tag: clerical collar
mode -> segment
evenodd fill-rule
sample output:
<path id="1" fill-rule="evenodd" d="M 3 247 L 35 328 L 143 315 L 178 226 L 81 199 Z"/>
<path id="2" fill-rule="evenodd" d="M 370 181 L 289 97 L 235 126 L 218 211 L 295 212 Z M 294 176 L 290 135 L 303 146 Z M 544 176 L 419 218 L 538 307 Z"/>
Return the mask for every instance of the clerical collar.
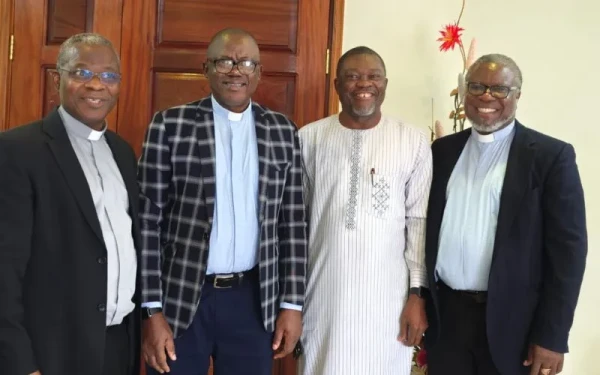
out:
<path id="1" fill-rule="evenodd" d="M 211 95 L 211 99 L 213 110 L 217 115 L 227 118 L 229 121 L 238 122 L 242 121 L 244 115 L 251 115 L 252 109 L 252 103 L 250 100 L 248 107 L 244 111 L 240 113 L 232 112 L 220 105 L 214 97 L 215 96 Z"/>
<path id="2" fill-rule="evenodd" d="M 515 125 L 514 119 L 509 125 L 495 132 L 488 134 L 481 134 L 476 131 L 474 127 L 471 127 L 472 131 L 471 132 L 473 138 L 479 142 L 484 143 L 489 143 L 503 139 L 510 135 L 513 130 Z"/>
<path id="3" fill-rule="evenodd" d="M 95 130 L 84 124 L 72 116 L 61 106 L 59 106 L 58 111 L 62 119 L 66 129 L 69 134 L 72 134 L 78 137 L 92 141 L 97 141 L 101 139 L 105 132 L 107 128 L 106 122 L 104 125 L 103 129 L 100 131 Z"/>

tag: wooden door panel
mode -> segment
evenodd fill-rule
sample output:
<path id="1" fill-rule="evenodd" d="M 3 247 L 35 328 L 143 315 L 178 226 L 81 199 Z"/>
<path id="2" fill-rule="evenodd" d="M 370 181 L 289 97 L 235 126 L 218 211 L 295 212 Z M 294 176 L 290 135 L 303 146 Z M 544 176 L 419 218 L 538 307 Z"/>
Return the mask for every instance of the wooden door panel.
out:
<path id="1" fill-rule="evenodd" d="M 296 29 L 298 5 L 298 0 L 222 0 L 218 2 L 211 1 L 169 0 L 164 0 L 164 7 L 159 20 L 159 44 L 168 43 L 176 43 L 207 44 L 215 33 L 229 25 L 248 30 L 254 35 L 260 45 L 292 51 L 296 50 Z"/>
<path id="2" fill-rule="evenodd" d="M 85 32 L 87 30 L 91 29 L 92 18 L 87 16 L 93 14 L 93 2 L 88 0 L 48 0 L 47 23 L 47 43 L 56 45 L 62 43 L 72 35 Z"/>
<path id="3" fill-rule="evenodd" d="M 61 43 L 74 34 L 84 32 L 98 32 L 109 39 L 119 52 L 121 34 L 122 0 L 19 0 L 14 2 L 14 58 L 11 68 L 10 101 L 8 105 L 8 128 L 41 119 L 59 103 L 58 94 L 55 89 L 52 77 Z M 115 130 L 117 126 L 117 108 L 108 117 L 109 128 Z"/>

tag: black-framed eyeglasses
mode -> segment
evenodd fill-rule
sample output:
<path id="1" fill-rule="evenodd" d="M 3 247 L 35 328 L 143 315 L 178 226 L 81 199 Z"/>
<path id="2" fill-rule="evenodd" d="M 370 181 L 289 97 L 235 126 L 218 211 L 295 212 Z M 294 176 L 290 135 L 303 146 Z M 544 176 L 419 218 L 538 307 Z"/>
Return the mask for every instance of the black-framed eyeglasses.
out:
<path id="1" fill-rule="evenodd" d="M 74 80 L 82 83 L 86 83 L 90 81 L 95 77 L 98 77 L 101 82 L 105 84 L 110 85 L 119 83 L 121 79 L 121 75 L 117 73 L 113 72 L 105 72 L 95 73 L 89 70 L 85 69 L 76 69 L 72 70 L 62 69 L 58 69 L 68 73 L 69 77 Z"/>
<path id="2" fill-rule="evenodd" d="M 209 59 L 208 61 L 212 63 L 215 67 L 216 72 L 223 74 L 228 74 L 236 67 L 241 74 L 248 75 L 252 74 L 260 63 L 256 61 L 250 60 L 246 60 L 234 61 L 233 59 L 224 58 L 220 59 Z"/>
<path id="3" fill-rule="evenodd" d="M 468 93 L 474 96 L 480 96 L 489 91 L 490 95 L 498 99 L 503 99 L 507 98 L 511 91 L 514 91 L 520 89 L 520 87 L 513 87 L 498 85 L 489 86 L 476 82 L 467 82 L 467 89 Z"/>

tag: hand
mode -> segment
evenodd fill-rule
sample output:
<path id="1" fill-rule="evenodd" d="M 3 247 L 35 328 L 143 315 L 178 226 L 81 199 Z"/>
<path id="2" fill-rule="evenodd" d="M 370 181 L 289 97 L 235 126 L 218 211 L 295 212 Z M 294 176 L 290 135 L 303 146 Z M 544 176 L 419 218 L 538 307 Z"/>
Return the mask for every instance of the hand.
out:
<path id="1" fill-rule="evenodd" d="M 282 309 L 279 314 L 276 322 L 276 326 L 273 343 L 273 349 L 275 352 L 274 359 L 277 359 L 285 357 L 293 351 L 299 339 L 302 332 L 302 315 L 301 311 L 290 309 Z"/>
<path id="2" fill-rule="evenodd" d="M 421 343 L 423 334 L 428 327 L 427 319 L 425 311 L 425 300 L 411 293 L 402 312 L 400 319 L 400 335 L 398 336 L 398 340 L 407 346 L 415 346 Z"/>
<path id="3" fill-rule="evenodd" d="M 563 368 L 564 358 L 564 354 L 551 351 L 538 345 L 530 345 L 527 360 L 524 361 L 523 366 L 531 366 L 530 375 L 555 375 L 560 373 Z M 549 369 L 549 372 L 541 372 L 545 369 Z"/>
<path id="4" fill-rule="evenodd" d="M 170 372 L 170 368 L 167 364 L 167 355 L 172 361 L 176 360 L 174 341 L 172 332 L 163 314 L 158 312 L 143 322 L 143 330 L 142 351 L 145 362 L 161 374 L 165 372 Z"/>
<path id="5" fill-rule="evenodd" d="M 36 372 L 29 374 L 32 375 L 41 375 L 40 371 L 36 371 Z"/>

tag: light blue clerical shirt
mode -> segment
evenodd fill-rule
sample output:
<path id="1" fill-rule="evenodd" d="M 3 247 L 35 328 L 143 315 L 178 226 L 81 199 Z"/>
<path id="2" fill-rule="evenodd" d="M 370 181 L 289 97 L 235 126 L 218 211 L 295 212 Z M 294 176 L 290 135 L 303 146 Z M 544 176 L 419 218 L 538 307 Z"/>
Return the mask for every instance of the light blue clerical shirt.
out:
<path id="1" fill-rule="evenodd" d="M 258 188 L 259 166 L 257 144 L 253 114 L 251 105 L 242 113 L 229 112 L 211 96 L 214 116 L 216 171 L 216 192 L 207 268 L 207 274 L 226 274 L 251 270 L 258 262 L 259 234 Z"/>
<path id="2" fill-rule="evenodd" d="M 436 270 L 437 277 L 450 287 L 457 290 L 486 291 L 488 287 L 488 282 L 494 246 L 500 200 L 510 147 L 514 136 L 514 122 L 502 129 L 487 135 L 479 134 L 473 129 L 452 173 L 448 183 L 446 195 L 446 205 L 441 226 L 438 255 Z"/>

